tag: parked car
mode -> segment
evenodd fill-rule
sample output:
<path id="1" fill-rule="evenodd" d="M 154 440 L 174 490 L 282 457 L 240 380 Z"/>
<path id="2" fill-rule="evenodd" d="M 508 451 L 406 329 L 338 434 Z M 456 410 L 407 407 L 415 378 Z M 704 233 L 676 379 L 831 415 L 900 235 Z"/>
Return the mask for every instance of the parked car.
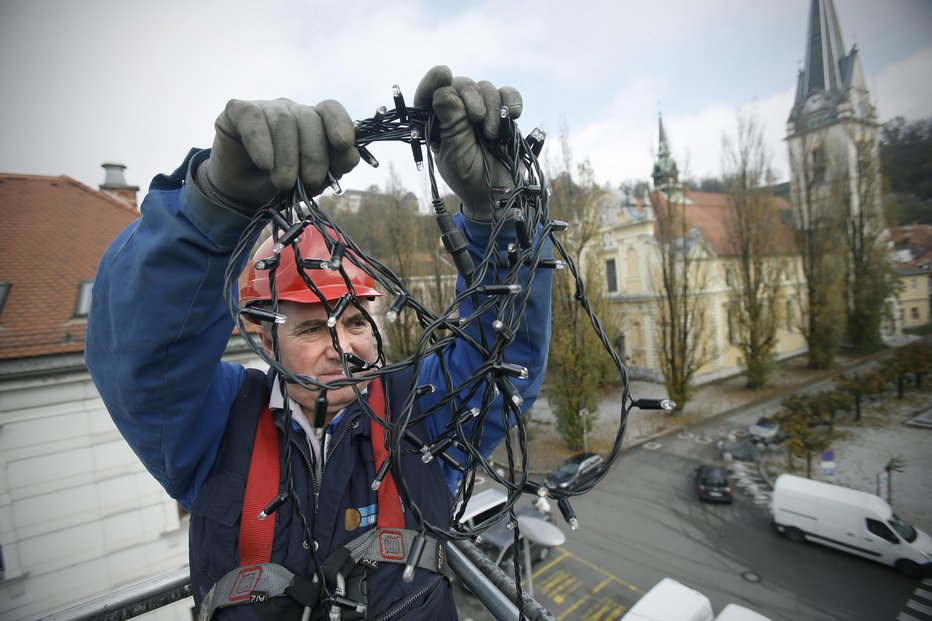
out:
<path id="1" fill-rule="evenodd" d="M 764 442 L 772 442 L 776 440 L 780 430 L 779 424 L 770 420 L 766 417 L 760 417 L 755 424 L 749 426 L 748 431 L 751 438 Z"/>
<path id="2" fill-rule="evenodd" d="M 593 453 L 580 453 L 568 459 L 555 469 L 545 480 L 545 486 L 550 490 L 557 490 L 572 491 L 591 481 L 602 472 L 605 466 L 605 462 L 601 455 Z"/>
<path id="3" fill-rule="evenodd" d="M 699 499 L 704 500 L 718 502 L 731 503 L 733 499 L 733 489 L 728 476 L 727 470 L 721 466 L 701 465 L 696 468 L 696 475 L 695 479 L 696 491 Z"/>

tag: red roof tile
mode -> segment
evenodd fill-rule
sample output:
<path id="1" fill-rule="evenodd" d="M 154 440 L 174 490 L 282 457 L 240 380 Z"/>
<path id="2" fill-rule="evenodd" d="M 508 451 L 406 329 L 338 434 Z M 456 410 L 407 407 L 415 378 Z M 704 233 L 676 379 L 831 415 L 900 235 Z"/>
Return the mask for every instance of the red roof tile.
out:
<path id="1" fill-rule="evenodd" d="M 674 205 L 674 207 L 684 209 L 686 219 L 690 227 L 697 229 L 718 256 L 731 256 L 735 254 L 735 250 L 730 240 L 729 224 L 731 217 L 731 207 L 729 194 L 689 191 L 686 194 L 687 202 L 686 206 Z M 793 253 L 795 246 L 793 230 L 778 217 L 774 232 L 775 248 L 779 253 Z M 774 208 L 779 212 L 788 212 L 791 208 L 790 203 L 781 197 L 772 197 Z"/>
<path id="2" fill-rule="evenodd" d="M 0 311 L 0 360 L 84 351 L 85 318 L 74 317 L 81 282 L 93 280 L 102 253 L 117 234 L 140 214 L 135 209 L 110 195 L 97 191 L 66 176 L 55 177 L 24 175 L 0 174 L 0 283 L 11 284 L 5 303 Z"/>

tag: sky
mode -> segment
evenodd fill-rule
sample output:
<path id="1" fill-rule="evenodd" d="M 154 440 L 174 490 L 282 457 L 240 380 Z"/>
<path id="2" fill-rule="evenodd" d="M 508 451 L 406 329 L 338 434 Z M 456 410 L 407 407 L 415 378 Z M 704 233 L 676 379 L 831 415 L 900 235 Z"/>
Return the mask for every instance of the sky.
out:
<path id="1" fill-rule="evenodd" d="M 329 98 L 340 100 L 354 119 L 370 118 L 380 104 L 392 108 L 391 87 L 397 83 L 410 102 L 420 77 L 434 64 L 448 64 L 456 74 L 519 88 L 526 104 L 518 125 L 525 135 L 538 126 L 549 134 L 544 156 L 554 162 L 564 135 L 576 163 L 589 160 L 598 182 L 613 185 L 649 177 L 657 144 L 658 114 L 662 114 L 673 156 L 691 179 L 721 174 L 722 136 L 735 134 L 738 111 L 753 110 L 764 125 L 767 146 L 778 181 L 787 179 L 785 128 L 803 58 L 810 0 L 648 0 L 512 0 L 508 2 L 433 0 L 267 0 L 260 2 L 241 0 L 0 0 L 0 172 L 68 176 L 95 188 L 104 181 L 103 162 L 124 163 L 126 182 L 146 190 L 153 175 L 174 170 L 191 147 L 210 147 L 214 121 L 228 100 L 287 98 L 310 105 Z M 900 115 L 911 121 L 932 116 L 932 0 L 834 0 L 846 49 L 858 45 L 864 74 L 882 122 Z M 417 172 L 406 144 L 378 143 L 370 149 L 383 164 L 376 170 L 363 163 L 341 181 L 344 188 L 386 187 L 393 172 L 422 199 L 427 197 L 427 173 Z"/>

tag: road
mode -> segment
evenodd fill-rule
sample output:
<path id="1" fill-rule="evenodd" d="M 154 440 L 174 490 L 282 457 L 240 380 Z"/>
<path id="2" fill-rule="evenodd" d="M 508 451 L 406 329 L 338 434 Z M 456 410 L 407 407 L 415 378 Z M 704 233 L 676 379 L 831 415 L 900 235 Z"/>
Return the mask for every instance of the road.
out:
<path id="1" fill-rule="evenodd" d="M 690 478 L 697 464 L 718 459 L 714 443 L 724 431 L 745 426 L 761 413 L 747 411 L 711 421 L 686 433 L 671 433 L 652 443 L 629 449 L 596 489 L 572 502 L 582 527 L 576 533 L 565 529 L 569 538 L 548 561 L 536 566 L 533 577 L 536 597 L 559 619 L 597 621 L 618 619 L 646 590 L 668 575 L 708 595 L 716 612 L 732 601 L 756 610 L 776 621 L 824 621 L 896 619 L 919 584 L 902 577 L 888 567 L 813 544 L 792 544 L 771 530 L 767 502 L 756 503 L 752 497 L 740 491 L 732 505 L 713 505 L 697 501 Z M 467 603 L 460 615 L 478 621 L 490 618 Z"/>

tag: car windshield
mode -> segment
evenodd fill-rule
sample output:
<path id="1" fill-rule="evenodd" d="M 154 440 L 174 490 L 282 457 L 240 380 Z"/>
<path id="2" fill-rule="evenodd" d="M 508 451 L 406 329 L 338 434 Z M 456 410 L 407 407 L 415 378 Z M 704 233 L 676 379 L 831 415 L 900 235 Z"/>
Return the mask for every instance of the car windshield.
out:
<path id="1" fill-rule="evenodd" d="M 555 470 L 553 474 L 558 476 L 562 475 L 563 476 L 571 475 L 575 473 L 579 467 L 579 463 L 564 463 Z"/>
<path id="2" fill-rule="evenodd" d="M 723 487 L 727 486 L 727 482 L 723 479 L 719 478 L 707 478 L 703 480 L 707 486 L 714 487 Z"/>
<path id="3" fill-rule="evenodd" d="M 894 529 L 903 539 L 909 543 L 911 543 L 915 541 L 917 537 L 917 532 L 915 528 L 895 514 L 893 514 L 892 519 L 888 521 Z"/>

